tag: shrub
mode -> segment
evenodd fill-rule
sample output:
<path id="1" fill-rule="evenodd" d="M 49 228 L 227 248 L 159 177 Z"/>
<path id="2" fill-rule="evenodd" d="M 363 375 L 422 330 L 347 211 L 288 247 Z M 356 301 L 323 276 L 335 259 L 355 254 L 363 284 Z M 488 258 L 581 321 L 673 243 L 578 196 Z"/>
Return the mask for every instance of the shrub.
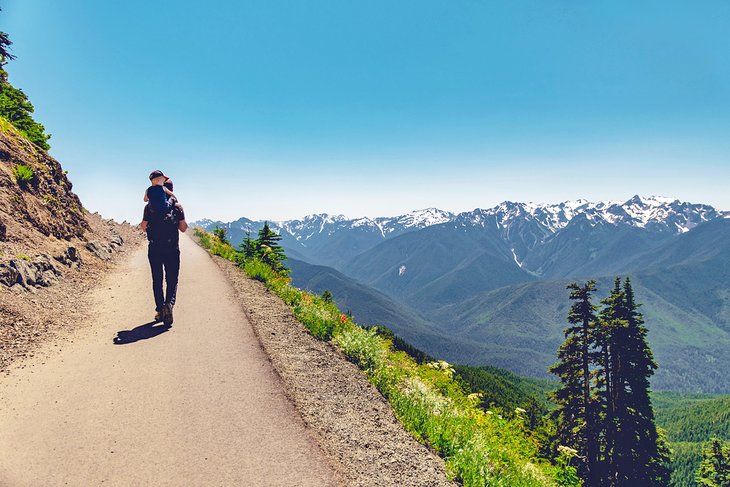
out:
<path id="1" fill-rule="evenodd" d="M 382 365 L 384 361 L 386 350 L 382 346 L 382 341 L 377 336 L 376 331 L 372 329 L 367 330 L 357 327 L 352 327 L 335 336 L 333 342 L 337 344 L 348 359 L 363 369 L 367 370 L 372 372 Z"/>
<path id="2" fill-rule="evenodd" d="M 13 173 L 19 185 L 24 186 L 31 182 L 34 178 L 34 173 L 31 167 L 24 165 L 18 165 L 13 168 Z"/>

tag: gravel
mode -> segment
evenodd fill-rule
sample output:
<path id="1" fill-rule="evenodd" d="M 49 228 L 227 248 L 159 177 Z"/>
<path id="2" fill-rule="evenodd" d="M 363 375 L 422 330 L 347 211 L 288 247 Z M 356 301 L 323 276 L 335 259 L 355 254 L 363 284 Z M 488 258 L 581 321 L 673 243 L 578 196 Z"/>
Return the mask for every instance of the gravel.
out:
<path id="1" fill-rule="evenodd" d="M 348 360 L 332 345 L 314 338 L 295 318 L 287 305 L 258 282 L 249 278 L 229 261 L 213 256 L 213 258 L 228 278 L 265 351 L 283 382 L 288 395 L 308 426 L 315 432 L 320 447 L 330 459 L 349 486 L 452 486 L 457 484 L 448 480 L 443 460 L 411 436 L 398 421 L 387 401 L 369 381 L 364 373 Z"/>

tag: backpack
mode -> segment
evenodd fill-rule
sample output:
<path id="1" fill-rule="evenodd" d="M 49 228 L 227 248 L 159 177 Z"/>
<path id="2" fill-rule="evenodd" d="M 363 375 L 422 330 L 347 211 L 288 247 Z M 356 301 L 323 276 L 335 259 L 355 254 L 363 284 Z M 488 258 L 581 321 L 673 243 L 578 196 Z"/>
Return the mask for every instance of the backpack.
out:
<path id="1" fill-rule="evenodd" d="M 150 243 L 159 244 L 177 244 L 179 240 L 178 226 L 179 220 L 177 213 L 177 209 L 175 204 L 174 204 L 164 211 L 156 211 L 149 207 L 147 233 L 147 237 Z"/>

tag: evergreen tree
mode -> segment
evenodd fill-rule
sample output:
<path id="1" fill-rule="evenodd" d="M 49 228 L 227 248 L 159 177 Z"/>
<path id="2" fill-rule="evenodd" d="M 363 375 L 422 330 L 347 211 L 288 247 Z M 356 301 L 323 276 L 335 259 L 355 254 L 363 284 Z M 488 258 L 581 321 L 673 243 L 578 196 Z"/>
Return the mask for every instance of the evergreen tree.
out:
<path id="1" fill-rule="evenodd" d="M 558 424 L 557 436 L 561 443 L 576 450 L 583 462 L 579 470 L 581 477 L 587 480 L 587 485 L 597 485 L 599 445 L 598 441 L 596 419 L 591 391 L 591 351 L 593 339 L 593 330 L 596 320 L 596 308 L 591 301 L 592 296 L 596 289 L 594 281 L 590 281 L 583 286 L 573 283 L 567 287 L 570 291 L 570 298 L 573 302 L 568 317 L 570 325 L 564 332 L 566 339 L 558 351 L 559 362 L 551 367 L 550 371 L 559 376 L 562 385 L 552 395 L 558 406 L 555 413 Z"/>
<path id="2" fill-rule="evenodd" d="M 9 61 L 15 59 L 15 56 L 10 53 L 9 49 L 12 44 L 7 33 L 3 32 L 0 32 L 0 67 L 4 66 Z"/>
<path id="3" fill-rule="evenodd" d="M 32 142 L 42 149 L 47 150 L 51 147 L 47 142 L 50 137 L 45 131 L 44 126 L 33 119 L 31 115 L 34 111 L 33 106 L 23 91 L 12 86 L 8 80 L 8 75 L 4 68 L 8 61 L 16 58 L 9 52 L 9 48 L 12 43 L 5 32 L 0 32 L 0 115 L 11 123 Z"/>
<path id="4" fill-rule="evenodd" d="M 624 325 L 613 330 L 613 341 L 611 348 L 615 365 L 612 370 L 616 401 L 616 418 L 617 428 L 612 460 L 616 469 L 616 485 L 667 485 L 669 474 L 667 466 L 669 461 L 665 446 L 659 436 L 655 425 L 653 408 L 649 394 L 650 388 L 649 379 L 657 367 L 646 339 L 647 332 L 642 315 L 637 309 L 641 306 L 636 303 L 630 279 L 626 278 L 623 288 L 623 299 Z"/>
<path id="5" fill-rule="evenodd" d="M 702 460 L 696 475 L 696 480 L 699 485 L 705 487 L 730 487 L 730 444 L 724 446 L 718 438 L 713 438 L 703 450 Z"/>
<path id="6" fill-rule="evenodd" d="M 243 256 L 245 261 L 253 258 L 257 256 L 256 241 L 251 238 L 250 232 L 247 232 L 245 237 L 242 243 L 239 247 L 240 252 Z"/>
<path id="7" fill-rule="evenodd" d="M 215 237 L 217 237 L 220 242 L 224 244 L 230 244 L 230 243 L 227 237 L 227 231 L 225 227 L 216 226 L 213 230 L 213 233 Z"/>
<path id="8" fill-rule="evenodd" d="M 595 333 L 597 350 L 595 354 L 596 362 L 595 380 L 597 411 L 602 430 L 601 461 L 601 477 L 606 485 L 615 485 L 617 475 L 615 470 L 614 459 L 614 447 L 617 434 L 617 411 L 621 400 L 619 396 L 621 391 L 616 382 L 619 375 L 620 361 L 618 355 L 620 351 L 616 347 L 615 339 L 617 332 L 626 326 L 624 319 L 626 315 L 624 295 L 622 288 L 621 280 L 618 276 L 614 282 L 614 287 L 608 297 L 601 302 L 603 306 Z"/>
<path id="9" fill-rule="evenodd" d="M 287 274 L 288 270 L 284 265 L 286 258 L 284 250 L 279 243 L 282 237 L 269 228 L 268 222 L 265 222 L 264 226 L 258 233 L 258 239 L 256 240 L 257 254 L 260 259 L 278 272 Z"/>

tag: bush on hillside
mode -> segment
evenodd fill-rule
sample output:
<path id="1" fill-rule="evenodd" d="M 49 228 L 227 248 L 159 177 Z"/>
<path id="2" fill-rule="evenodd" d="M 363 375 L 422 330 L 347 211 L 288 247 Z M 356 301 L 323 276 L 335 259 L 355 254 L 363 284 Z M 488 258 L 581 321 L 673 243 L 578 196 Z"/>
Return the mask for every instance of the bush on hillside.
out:
<path id="1" fill-rule="evenodd" d="M 34 173 L 31 167 L 24 165 L 18 165 L 13 168 L 13 173 L 16 179 L 17 183 L 21 186 L 25 186 L 32 181 L 34 177 Z"/>

